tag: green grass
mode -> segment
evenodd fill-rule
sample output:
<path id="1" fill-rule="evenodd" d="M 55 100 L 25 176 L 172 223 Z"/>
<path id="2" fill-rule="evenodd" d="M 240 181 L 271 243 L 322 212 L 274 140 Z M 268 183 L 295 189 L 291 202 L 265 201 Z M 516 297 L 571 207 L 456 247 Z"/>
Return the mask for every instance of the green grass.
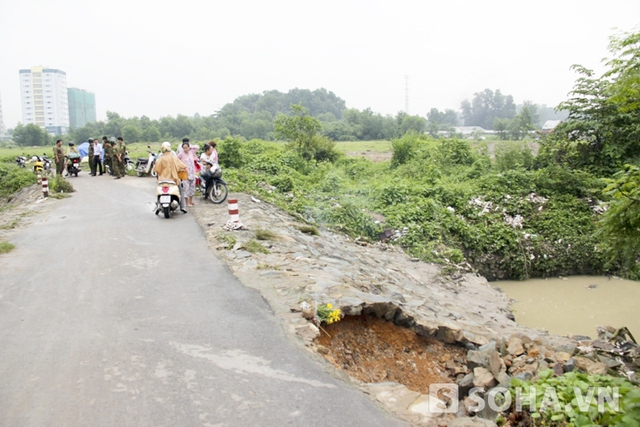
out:
<path id="1" fill-rule="evenodd" d="M 257 240 L 273 240 L 277 238 L 277 234 L 269 230 L 260 228 L 255 229 L 255 235 Z"/>
<path id="2" fill-rule="evenodd" d="M 249 240 L 244 246 L 244 247 L 248 252 L 255 253 L 260 252 L 258 253 L 268 254 L 269 252 L 263 245 L 258 242 L 254 240 Z"/>
<path id="3" fill-rule="evenodd" d="M 319 233 L 318 229 L 314 226 L 308 225 L 302 225 L 300 226 L 296 226 L 297 229 L 303 233 L 316 236 L 320 234 Z"/>
<path id="4" fill-rule="evenodd" d="M 17 156 L 23 155 L 29 158 L 34 155 L 38 155 L 40 156 L 44 154 L 48 156 L 49 158 L 53 158 L 53 145 L 49 146 L 28 147 L 4 146 L 0 146 L 0 161 L 5 162 L 14 162 Z"/>
<path id="5" fill-rule="evenodd" d="M 336 147 L 339 151 L 344 153 L 351 152 L 363 152 L 367 151 L 384 152 L 391 152 L 391 141 L 381 140 L 379 141 L 346 141 L 336 142 Z"/>
<path id="6" fill-rule="evenodd" d="M 15 245 L 5 241 L 1 241 L 3 242 L 0 242 L 0 254 L 4 254 L 8 253 L 15 248 Z"/>
<path id="7" fill-rule="evenodd" d="M 236 242 L 236 238 L 233 236 L 229 234 L 223 234 L 221 233 L 216 235 L 216 238 L 220 241 L 226 244 L 226 249 L 231 249 L 235 246 Z"/>

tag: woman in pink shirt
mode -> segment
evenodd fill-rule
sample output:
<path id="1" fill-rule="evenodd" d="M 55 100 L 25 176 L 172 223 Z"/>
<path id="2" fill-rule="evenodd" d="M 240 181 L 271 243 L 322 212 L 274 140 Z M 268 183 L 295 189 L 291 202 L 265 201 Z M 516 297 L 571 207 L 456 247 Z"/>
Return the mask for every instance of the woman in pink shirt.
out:
<path id="1" fill-rule="evenodd" d="M 188 179 L 182 181 L 183 190 L 183 194 L 186 200 L 186 207 L 194 207 L 193 198 L 195 191 L 195 183 L 196 179 L 195 170 L 195 152 L 196 154 L 200 146 L 194 145 L 190 145 L 188 138 L 183 138 L 182 142 L 181 149 L 177 155 L 180 160 L 187 166 Z"/>

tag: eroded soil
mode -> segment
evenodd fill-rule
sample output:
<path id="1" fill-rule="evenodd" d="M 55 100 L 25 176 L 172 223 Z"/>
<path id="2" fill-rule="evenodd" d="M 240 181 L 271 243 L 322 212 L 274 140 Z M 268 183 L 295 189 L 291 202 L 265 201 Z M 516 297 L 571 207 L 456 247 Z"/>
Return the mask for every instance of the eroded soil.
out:
<path id="1" fill-rule="evenodd" d="M 324 326 L 324 330 L 316 340 L 319 352 L 336 367 L 345 371 L 353 378 L 367 383 L 380 382 L 395 382 L 403 384 L 411 390 L 427 394 L 431 383 L 453 383 L 453 374 L 462 370 L 466 352 L 463 348 L 444 344 L 436 339 L 418 336 L 411 330 L 399 327 L 391 322 L 366 315 L 345 317 L 340 322 Z"/>

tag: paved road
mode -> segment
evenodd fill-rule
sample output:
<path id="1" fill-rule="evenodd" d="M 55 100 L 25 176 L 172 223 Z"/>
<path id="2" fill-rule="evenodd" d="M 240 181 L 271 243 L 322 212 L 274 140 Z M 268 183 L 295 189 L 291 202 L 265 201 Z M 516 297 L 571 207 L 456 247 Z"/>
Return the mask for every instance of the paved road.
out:
<path id="1" fill-rule="evenodd" d="M 264 300 L 257 293 L 242 286 L 208 246 L 202 231 L 190 214 L 180 214 L 168 220 L 150 213 L 155 189 L 153 179 L 129 177 L 121 180 L 83 175 L 70 179 L 78 191 L 10 240 L 18 247 L 12 253 L 0 256 L 0 426 L 346 426 L 385 426 L 404 425 L 375 406 L 365 395 L 328 375 L 320 364 L 288 340 Z"/>

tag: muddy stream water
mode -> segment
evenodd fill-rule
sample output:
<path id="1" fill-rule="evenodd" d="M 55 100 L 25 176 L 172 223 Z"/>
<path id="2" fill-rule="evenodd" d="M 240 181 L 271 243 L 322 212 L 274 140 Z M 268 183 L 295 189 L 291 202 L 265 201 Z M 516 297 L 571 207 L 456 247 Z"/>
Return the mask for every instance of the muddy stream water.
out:
<path id="1" fill-rule="evenodd" d="M 517 322 L 521 325 L 546 330 L 553 334 L 562 335 L 584 335 L 596 338 L 596 325 L 610 325 L 616 328 L 627 326 L 636 339 L 640 339 L 640 282 L 613 278 L 593 276 L 572 276 L 564 278 L 534 279 L 523 281 L 504 281 L 492 282 L 493 286 L 501 289 L 514 301 L 511 306 Z"/>

